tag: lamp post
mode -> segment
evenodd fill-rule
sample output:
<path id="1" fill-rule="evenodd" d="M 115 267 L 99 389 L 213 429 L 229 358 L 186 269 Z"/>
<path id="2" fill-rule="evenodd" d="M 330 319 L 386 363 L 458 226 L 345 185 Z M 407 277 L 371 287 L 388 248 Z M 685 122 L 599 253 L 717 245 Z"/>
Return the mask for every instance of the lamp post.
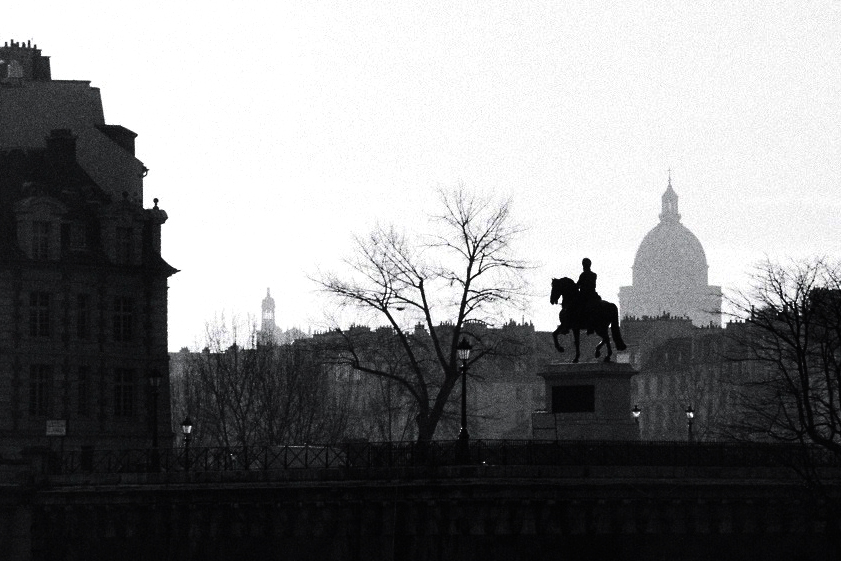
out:
<path id="1" fill-rule="evenodd" d="M 154 369 L 150 375 L 148 380 L 152 391 L 152 441 L 151 464 L 152 471 L 157 472 L 160 465 L 158 447 L 158 408 L 159 388 L 161 381 L 161 376 L 158 369 Z"/>
<path id="2" fill-rule="evenodd" d="M 193 426 L 192 422 L 188 415 L 182 422 L 182 433 L 184 437 L 185 449 L 185 472 L 189 474 L 190 463 L 189 458 L 189 450 L 191 437 L 191 433 Z"/>
<path id="3" fill-rule="evenodd" d="M 461 404 L 461 426 L 458 438 L 458 443 L 459 461 L 462 463 L 467 463 L 469 459 L 469 435 L 467 429 L 466 404 L 466 378 L 469 358 L 472 347 L 463 336 L 461 341 L 457 346 L 457 354 L 458 358 L 461 362 L 461 377 L 462 381 Z"/>
<path id="4" fill-rule="evenodd" d="M 693 432 L 692 428 L 693 426 L 694 410 L 690 404 L 685 411 L 688 423 L 688 442 L 692 443 L 694 439 L 693 436 Z"/>

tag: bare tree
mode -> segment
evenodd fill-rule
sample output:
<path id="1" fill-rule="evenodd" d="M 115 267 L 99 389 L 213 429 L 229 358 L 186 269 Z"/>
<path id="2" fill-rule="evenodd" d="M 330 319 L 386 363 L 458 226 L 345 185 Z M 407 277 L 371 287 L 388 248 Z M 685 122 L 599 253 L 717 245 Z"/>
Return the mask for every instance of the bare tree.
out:
<path id="1" fill-rule="evenodd" d="M 737 338 L 737 352 L 730 358 L 747 366 L 740 371 L 743 376 L 739 389 L 741 414 L 730 429 L 734 434 L 744 437 L 818 445 L 834 454 L 841 454 L 841 267 L 820 258 L 783 265 L 766 261 L 755 273 L 751 292 L 730 300 L 744 320 L 744 326 Z"/>
<path id="2" fill-rule="evenodd" d="M 729 428 L 730 435 L 738 439 L 767 440 L 797 444 L 798 454 L 786 456 L 783 460 L 802 477 L 812 497 L 814 514 L 826 524 L 827 533 L 837 551 L 841 549 L 839 526 L 841 511 L 837 498 L 837 478 L 825 471 L 827 460 L 836 466 L 841 452 L 841 265 L 822 259 L 813 259 L 785 264 L 766 262 L 755 273 L 751 292 L 730 302 L 745 320 L 737 341 L 737 353 L 732 357 L 740 367 L 738 371 L 743 378 L 737 382 L 739 414 Z"/>
<path id="3" fill-rule="evenodd" d="M 318 355 L 311 346 L 295 344 L 280 345 L 269 342 L 259 342 L 253 325 L 244 325 L 234 319 L 229 326 L 223 317 L 207 324 L 203 351 L 184 354 L 183 372 L 173 383 L 174 406 L 179 413 L 192 416 L 197 443 L 225 447 L 255 445 L 303 444 L 309 442 L 336 442 L 344 437 L 351 405 L 342 387 L 333 384 Z"/>
<path id="4" fill-rule="evenodd" d="M 314 280 L 341 305 L 353 307 L 388 327 L 400 360 L 386 360 L 373 356 L 369 345 L 362 346 L 353 330 L 334 330 L 333 340 L 341 343 L 339 358 L 359 372 L 393 381 L 409 395 L 416 406 L 417 440 L 427 441 L 433 438 L 461 372 L 455 349 L 462 336 L 472 340 L 475 347 L 471 362 L 494 350 L 494 345 L 477 327 L 499 320 L 506 309 L 521 302 L 525 286 L 521 273 L 526 265 L 512 256 L 510 244 L 520 230 L 511 220 L 509 201 L 498 202 L 471 194 L 461 188 L 451 192 L 440 192 L 443 213 L 432 218 L 439 231 L 423 240 L 414 239 L 392 227 L 377 228 L 366 238 L 357 237 L 354 256 L 347 261 L 350 271 L 348 275 L 327 273 Z"/>
<path id="5" fill-rule="evenodd" d="M 358 428 L 358 437 L 376 441 L 403 441 L 415 438 L 417 409 L 416 404 L 404 386 L 395 381 L 394 377 L 405 371 L 405 361 L 403 352 L 392 330 L 388 328 L 382 328 L 372 331 L 366 328 L 355 327 L 342 334 L 338 348 L 340 352 L 336 354 L 337 346 L 331 345 L 327 352 L 329 356 L 334 356 L 338 365 L 353 372 L 352 378 L 360 389 L 360 397 L 356 402 L 359 407 L 358 416 L 355 423 Z M 346 348 L 352 348 L 355 354 L 364 356 L 366 363 L 384 372 L 388 372 L 392 376 L 361 376 L 359 371 L 348 364 L 347 356 L 342 351 Z"/>

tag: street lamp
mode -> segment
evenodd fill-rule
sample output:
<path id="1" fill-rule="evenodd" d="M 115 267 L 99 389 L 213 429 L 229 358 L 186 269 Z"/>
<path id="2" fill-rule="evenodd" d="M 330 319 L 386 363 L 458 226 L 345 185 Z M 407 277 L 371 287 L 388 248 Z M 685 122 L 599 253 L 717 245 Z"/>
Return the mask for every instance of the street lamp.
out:
<path id="1" fill-rule="evenodd" d="M 693 442 L 693 434 L 692 425 L 693 427 L 694 410 L 690 404 L 685 411 L 688 423 L 688 440 L 690 443 Z"/>
<path id="2" fill-rule="evenodd" d="M 639 419 L 641 414 L 641 410 L 636 404 L 635 406 L 631 412 L 637 426 L 638 428 L 639 426 Z"/>
<path id="3" fill-rule="evenodd" d="M 189 473 L 190 462 L 189 461 L 189 449 L 191 437 L 191 433 L 193 426 L 191 419 L 187 416 L 182 422 L 182 433 L 184 437 L 185 447 L 185 472 Z"/>
<path id="4" fill-rule="evenodd" d="M 463 336 L 461 341 L 457 346 L 457 356 L 461 363 L 462 392 L 461 393 L 461 426 L 458 438 L 458 442 L 459 460 L 463 463 L 467 463 L 469 456 L 469 437 L 467 429 L 466 406 L 466 378 L 469 358 L 472 347 Z"/>
<path id="5" fill-rule="evenodd" d="M 152 471 L 159 471 L 158 435 L 158 406 L 159 388 L 162 378 L 158 369 L 154 369 L 148 378 L 152 393 L 152 452 L 151 457 Z"/>

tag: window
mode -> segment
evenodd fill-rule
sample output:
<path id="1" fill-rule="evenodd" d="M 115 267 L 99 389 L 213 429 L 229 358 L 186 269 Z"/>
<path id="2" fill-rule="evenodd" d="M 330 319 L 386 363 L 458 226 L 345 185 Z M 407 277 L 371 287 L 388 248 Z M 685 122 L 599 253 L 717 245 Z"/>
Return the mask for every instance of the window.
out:
<path id="1" fill-rule="evenodd" d="M 7 70 L 7 78 L 23 78 L 23 68 L 21 64 L 16 60 L 12 60 L 8 63 Z"/>
<path id="2" fill-rule="evenodd" d="M 132 264 L 134 255 L 133 254 L 134 245 L 133 240 L 133 229 L 130 227 L 117 227 L 116 232 L 116 253 L 117 263 L 124 264 Z"/>
<path id="3" fill-rule="evenodd" d="M 114 370 L 115 375 L 114 392 L 114 415 L 120 417 L 129 417 L 134 415 L 134 371 L 129 369 L 118 368 Z"/>
<path id="4" fill-rule="evenodd" d="M 132 298 L 126 297 L 115 297 L 114 302 L 113 325 L 113 331 L 114 341 L 123 342 L 127 342 L 132 340 L 132 331 L 134 302 Z"/>
<path id="5" fill-rule="evenodd" d="M 593 385 L 581 385 L 579 386 L 556 386 L 552 387 L 552 413 L 566 413 L 589 412 L 595 412 L 595 394 Z"/>
<path id="6" fill-rule="evenodd" d="M 86 225 L 83 223 L 70 223 L 69 238 L 69 244 L 71 249 L 78 250 L 85 249 L 87 244 L 86 233 Z"/>
<path id="7" fill-rule="evenodd" d="M 52 370 L 50 366 L 46 365 L 30 365 L 30 372 L 29 395 L 29 413 L 32 415 L 43 416 L 47 416 L 49 411 L 49 389 Z"/>
<path id="8" fill-rule="evenodd" d="M 49 222 L 39 221 L 33 221 L 32 226 L 32 258 L 38 260 L 45 260 L 49 259 L 50 247 L 51 225 Z"/>
<path id="9" fill-rule="evenodd" d="M 77 294 L 77 313 L 76 320 L 77 337 L 80 339 L 88 339 L 90 335 L 90 296 L 87 294 Z"/>
<path id="10" fill-rule="evenodd" d="M 30 295 L 30 306 L 29 310 L 30 328 L 30 335 L 34 337 L 50 337 L 50 294 L 45 292 L 32 292 Z"/>
<path id="11" fill-rule="evenodd" d="M 81 416 L 86 416 L 90 414 L 89 403 L 89 370 L 87 366 L 78 366 L 77 385 L 77 413 Z"/>
<path id="12" fill-rule="evenodd" d="M 80 452 L 80 466 L 82 471 L 89 472 L 93 472 L 93 465 L 94 447 L 89 445 L 82 445 Z"/>

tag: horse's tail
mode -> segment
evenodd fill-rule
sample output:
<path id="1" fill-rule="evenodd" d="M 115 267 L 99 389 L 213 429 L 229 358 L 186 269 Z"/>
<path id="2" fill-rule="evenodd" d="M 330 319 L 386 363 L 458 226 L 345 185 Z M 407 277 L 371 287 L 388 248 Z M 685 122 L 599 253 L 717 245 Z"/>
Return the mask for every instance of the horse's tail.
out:
<path id="1" fill-rule="evenodd" d="M 618 310 L 616 305 L 612 303 L 611 332 L 615 347 L 619 351 L 624 351 L 627 347 L 622 337 L 619 323 Z"/>

